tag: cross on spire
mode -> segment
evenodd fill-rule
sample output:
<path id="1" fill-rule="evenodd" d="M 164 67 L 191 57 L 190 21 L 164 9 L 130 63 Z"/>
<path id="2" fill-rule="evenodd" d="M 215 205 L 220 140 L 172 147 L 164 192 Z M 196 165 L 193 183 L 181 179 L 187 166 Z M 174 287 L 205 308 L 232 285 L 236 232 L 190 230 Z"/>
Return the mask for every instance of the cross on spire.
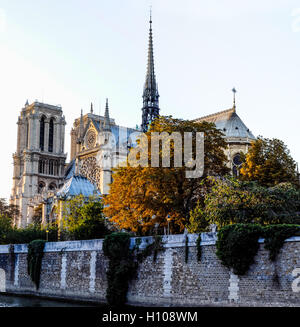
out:
<path id="1" fill-rule="evenodd" d="M 236 109 L 236 102 L 235 99 L 236 101 L 235 96 L 236 92 L 237 92 L 235 88 L 232 89 L 233 95 L 233 108 Z"/>

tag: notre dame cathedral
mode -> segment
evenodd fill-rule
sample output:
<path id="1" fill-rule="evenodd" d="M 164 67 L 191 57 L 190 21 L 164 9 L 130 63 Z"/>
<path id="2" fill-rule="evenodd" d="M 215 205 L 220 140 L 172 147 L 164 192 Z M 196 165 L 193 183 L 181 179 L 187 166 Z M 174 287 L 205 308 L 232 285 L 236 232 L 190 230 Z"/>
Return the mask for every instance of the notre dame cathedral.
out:
<path id="1" fill-rule="evenodd" d="M 143 93 L 142 122 L 140 128 L 132 129 L 117 125 L 114 119 L 110 118 L 108 100 L 106 100 L 105 115 L 101 116 L 94 113 L 92 103 L 89 113 L 83 114 L 74 121 L 71 131 L 70 162 L 66 163 L 67 155 L 64 151 L 65 128 L 66 122 L 61 107 L 35 102 L 30 105 L 27 101 L 19 116 L 18 123 L 17 149 L 13 156 L 14 169 L 13 174 L 13 184 L 10 203 L 20 206 L 20 217 L 14 222 L 16 227 L 24 227 L 33 222 L 34 217 L 42 217 L 42 224 L 61 219 L 60 202 L 80 194 L 87 196 L 98 194 L 107 194 L 112 180 L 112 167 L 127 157 L 128 150 L 135 145 L 136 139 L 128 137 L 142 131 L 146 131 L 149 124 L 160 114 L 159 101 L 159 96 L 154 69 L 152 22 L 150 18 L 147 70 Z M 246 153 L 251 143 L 255 138 L 237 114 L 234 99 L 233 108 L 193 120 L 213 122 L 223 133 L 228 145 L 226 152 L 228 163 L 232 171 L 236 175 L 241 164 L 239 153 L 242 152 Z M 107 142 L 112 136 L 114 147 L 109 146 L 112 142 Z"/>

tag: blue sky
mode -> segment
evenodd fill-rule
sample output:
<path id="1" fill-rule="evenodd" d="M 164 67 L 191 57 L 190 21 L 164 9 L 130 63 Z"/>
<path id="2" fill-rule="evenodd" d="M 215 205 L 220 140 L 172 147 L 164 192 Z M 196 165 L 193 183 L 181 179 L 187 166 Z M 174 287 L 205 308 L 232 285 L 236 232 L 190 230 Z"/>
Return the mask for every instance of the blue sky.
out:
<path id="1" fill-rule="evenodd" d="M 92 101 L 96 112 L 104 113 L 105 97 L 109 98 L 111 116 L 121 125 L 131 127 L 141 123 L 142 91 L 146 69 L 148 34 L 149 7 L 152 2 L 155 66 L 160 95 L 161 114 L 190 119 L 227 109 L 232 106 L 232 87 L 237 89 L 237 112 L 253 133 L 265 137 L 282 139 L 288 146 L 295 160 L 300 161 L 300 149 L 298 145 L 300 114 L 300 1 L 284 0 L 237 1 L 231 0 L 188 0 L 184 1 L 172 0 L 80 0 L 0 0 L 0 109 L 3 117 L 0 130 L 2 159 L 0 173 L 1 182 L 0 197 L 9 198 L 12 182 L 12 154 L 16 148 L 17 127 L 16 122 L 20 111 L 27 99 L 32 102 L 36 99 L 47 103 L 61 104 L 67 121 L 65 151 L 69 153 L 69 135 L 74 119 L 79 116 L 81 108 L 87 113 Z"/>

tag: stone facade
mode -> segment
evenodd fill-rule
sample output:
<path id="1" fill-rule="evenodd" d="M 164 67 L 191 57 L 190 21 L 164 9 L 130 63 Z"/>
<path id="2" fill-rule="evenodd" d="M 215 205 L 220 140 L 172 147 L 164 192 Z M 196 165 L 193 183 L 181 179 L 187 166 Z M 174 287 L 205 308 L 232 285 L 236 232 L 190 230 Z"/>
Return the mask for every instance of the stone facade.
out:
<path id="1" fill-rule="evenodd" d="M 172 235 L 163 239 L 165 250 L 159 253 L 155 263 L 152 257 L 148 257 L 139 267 L 136 278 L 130 282 L 128 294 L 128 303 L 136 305 L 157 306 L 200 306 L 204 305 L 221 306 L 300 306 L 300 237 L 295 237 L 286 241 L 275 264 L 269 261 L 268 252 L 264 249 L 263 240 L 260 240 L 260 248 L 253 264 L 245 276 L 237 276 L 223 266 L 216 256 L 215 239 L 215 233 L 202 234 L 202 254 L 201 261 L 197 262 L 197 252 L 195 244 L 198 235 L 189 234 L 189 254 L 187 264 L 185 260 L 185 235 Z M 31 294 L 56 298 L 65 298 L 98 302 L 105 302 L 107 284 L 106 273 L 108 262 L 102 251 L 102 240 L 91 240 L 89 241 L 57 242 L 50 242 L 46 244 L 42 264 L 40 288 L 36 290 L 27 273 L 27 245 L 14 245 L 14 253 L 5 245 L 0 246 L 0 272 L 5 275 L 5 282 L 0 284 L 0 291 L 18 294 Z M 151 237 L 142 238 L 141 248 L 152 241 Z M 136 242 L 132 238 L 132 245 Z"/>
<path id="2" fill-rule="evenodd" d="M 65 124 L 66 124 L 61 107 L 35 102 L 30 105 L 27 103 L 21 111 L 18 121 L 18 126 L 17 149 L 13 156 L 14 163 L 13 184 L 10 203 L 18 206 L 20 210 L 20 216 L 16 218 L 15 225 L 19 227 L 23 227 L 32 222 L 32 219 L 38 209 L 45 213 L 45 205 L 44 200 L 48 191 L 52 192 L 58 189 L 62 185 L 63 181 L 66 156 L 64 152 Z"/>

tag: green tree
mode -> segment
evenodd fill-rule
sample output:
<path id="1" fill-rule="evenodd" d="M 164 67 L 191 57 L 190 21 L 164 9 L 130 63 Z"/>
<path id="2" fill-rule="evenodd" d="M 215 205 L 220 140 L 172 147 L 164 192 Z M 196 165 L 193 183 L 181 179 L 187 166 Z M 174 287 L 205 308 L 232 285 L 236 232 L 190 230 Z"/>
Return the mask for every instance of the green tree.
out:
<path id="1" fill-rule="evenodd" d="M 7 243 L 9 240 L 9 234 L 12 230 L 12 219 L 9 217 L 5 215 L 1 214 L 0 217 L 0 244 L 7 244 Z"/>
<path id="2" fill-rule="evenodd" d="M 7 204 L 6 199 L 2 198 L 0 198 L 0 215 L 3 216 L 9 217 L 11 220 L 11 222 L 13 225 L 19 215 L 19 207 L 16 205 L 11 204 Z"/>
<path id="3" fill-rule="evenodd" d="M 80 195 L 64 202 L 63 207 L 63 226 L 66 231 L 67 237 L 71 239 L 81 240 L 84 239 L 92 239 L 104 237 L 109 231 L 106 225 L 105 218 L 103 212 L 103 203 L 101 198 L 97 196 L 92 196 L 87 199 L 82 195 Z"/>
<path id="4" fill-rule="evenodd" d="M 289 182 L 298 185 L 299 183 L 296 173 L 296 163 L 290 154 L 290 152 L 286 145 L 280 139 L 270 139 L 259 137 L 256 141 L 254 141 L 246 156 L 245 161 L 240 171 L 241 175 L 241 179 L 249 181 L 256 181 L 263 186 L 273 186 L 285 182 Z"/>
<path id="5" fill-rule="evenodd" d="M 206 231 L 209 224 L 216 224 L 219 228 L 227 225 L 241 223 L 255 223 L 263 225 L 274 224 L 300 224 L 300 192 L 292 183 L 284 183 L 268 188 L 260 186 L 252 182 L 242 182 L 232 178 L 224 179 L 211 178 L 212 186 L 211 191 L 205 195 L 204 206 L 198 204 L 194 210 L 190 212 L 190 220 L 189 231 L 192 232 Z"/>

